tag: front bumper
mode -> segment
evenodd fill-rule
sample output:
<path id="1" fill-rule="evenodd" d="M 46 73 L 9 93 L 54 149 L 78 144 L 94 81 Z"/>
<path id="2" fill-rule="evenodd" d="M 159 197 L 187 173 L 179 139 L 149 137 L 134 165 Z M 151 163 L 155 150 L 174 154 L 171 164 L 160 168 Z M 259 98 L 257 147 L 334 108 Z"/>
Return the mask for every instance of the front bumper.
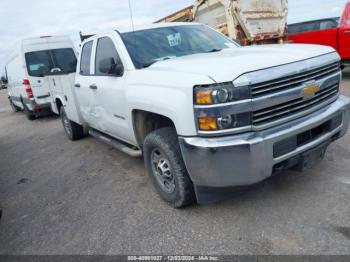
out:
<path id="1" fill-rule="evenodd" d="M 335 138 L 338 138 L 345 135 L 349 127 L 350 107 L 350 99 L 344 96 L 340 96 L 337 100 L 329 106 L 310 115 L 282 125 L 259 132 L 254 132 L 217 138 L 185 137 L 179 138 L 182 153 L 187 169 L 195 187 L 223 188 L 243 186 L 257 183 L 271 176 L 275 167 L 280 163 L 292 158 Z M 342 120 L 340 125 L 334 129 L 324 134 L 286 154 L 274 158 L 274 146 L 275 144 L 292 136 L 297 135 L 315 128 L 340 115 L 342 113 Z"/>

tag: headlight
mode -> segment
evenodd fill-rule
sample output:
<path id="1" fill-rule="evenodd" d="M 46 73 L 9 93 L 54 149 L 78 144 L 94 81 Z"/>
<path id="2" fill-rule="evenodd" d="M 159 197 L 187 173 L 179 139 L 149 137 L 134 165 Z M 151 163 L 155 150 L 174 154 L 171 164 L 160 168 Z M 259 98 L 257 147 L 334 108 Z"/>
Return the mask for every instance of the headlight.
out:
<path id="1" fill-rule="evenodd" d="M 198 105 L 206 105 L 219 104 L 231 102 L 240 100 L 249 99 L 251 98 L 250 90 L 247 86 L 239 87 L 234 87 L 233 82 L 228 82 L 224 83 L 216 84 L 209 85 L 195 86 L 194 91 L 194 103 Z"/>

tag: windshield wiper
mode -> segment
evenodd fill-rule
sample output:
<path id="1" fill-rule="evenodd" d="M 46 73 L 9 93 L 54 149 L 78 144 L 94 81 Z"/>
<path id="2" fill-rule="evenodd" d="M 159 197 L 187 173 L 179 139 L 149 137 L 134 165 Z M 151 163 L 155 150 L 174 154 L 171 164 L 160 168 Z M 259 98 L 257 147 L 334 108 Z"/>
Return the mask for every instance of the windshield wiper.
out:
<path id="1" fill-rule="evenodd" d="M 176 56 L 167 56 L 165 57 L 164 57 L 156 59 L 153 61 L 149 63 L 143 65 L 142 67 L 145 68 L 149 67 L 155 63 L 162 61 L 168 60 L 174 58 L 176 58 Z"/>

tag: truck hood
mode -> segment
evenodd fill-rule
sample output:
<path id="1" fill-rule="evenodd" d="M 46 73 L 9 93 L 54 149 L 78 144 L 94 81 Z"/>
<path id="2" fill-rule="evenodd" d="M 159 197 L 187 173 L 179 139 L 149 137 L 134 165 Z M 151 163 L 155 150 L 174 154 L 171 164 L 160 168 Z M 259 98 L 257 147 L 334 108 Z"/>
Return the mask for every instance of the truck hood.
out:
<path id="1" fill-rule="evenodd" d="M 225 49 L 221 52 L 200 54 L 185 56 L 158 62 L 149 67 L 147 70 L 151 70 L 170 71 L 197 74 L 208 76 L 217 82 L 222 82 L 231 81 L 243 74 L 254 71 L 291 63 L 327 54 L 335 51 L 334 49 L 326 46 L 291 44 L 284 45 L 274 45 L 256 46 Z"/>

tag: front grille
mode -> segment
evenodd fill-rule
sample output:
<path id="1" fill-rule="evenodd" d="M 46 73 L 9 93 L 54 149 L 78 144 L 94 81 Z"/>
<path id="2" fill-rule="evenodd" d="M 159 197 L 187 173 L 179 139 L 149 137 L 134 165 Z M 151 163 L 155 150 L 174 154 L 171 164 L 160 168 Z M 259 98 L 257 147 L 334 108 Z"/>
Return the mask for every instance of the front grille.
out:
<path id="1" fill-rule="evenodd" d="M 324 78 L 333 74 L 340 70 L 340 66 L 339 61 L 322 67 L 298 74 L 269 81 L 252 85 L 251 87 L 252 97 L 253 99 L 259 97 L 279 92 L 299 86 L 304 83 L 313 80 L 318 80 Z"/>
<path id="2" fill-rule="evenodd" d="M 326 103 L 331 103 L 335 100 L 338 95 L 339 91 L 339 83 L 336 84 L 328 87 L 321 90 L 317 92 L 313 98 L 306 100 L 305 101 L 302 97 L 288 102 L 253 112 L 253 125 L 256 126 L 262 125 L 282 119 L 316 107 L 321 104 Z"/>

